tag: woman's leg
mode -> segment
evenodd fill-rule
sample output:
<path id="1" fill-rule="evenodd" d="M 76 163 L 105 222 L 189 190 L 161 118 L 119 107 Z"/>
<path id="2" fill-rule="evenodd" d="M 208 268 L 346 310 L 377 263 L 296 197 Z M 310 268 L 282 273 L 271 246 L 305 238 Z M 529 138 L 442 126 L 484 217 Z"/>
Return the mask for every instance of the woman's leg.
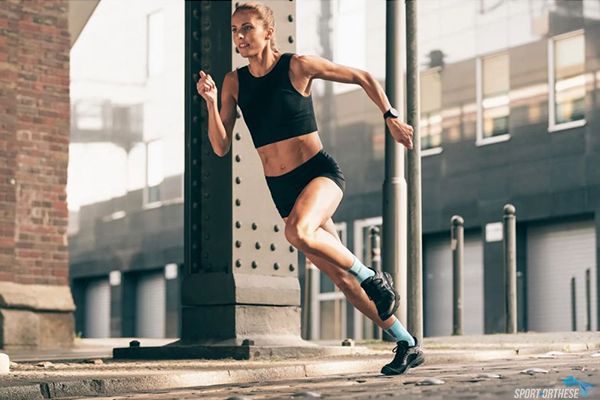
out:
<path id="1" fill-rule="evenodd" d="M 302 252 L 312 254 L 330 263 L 346 270 L 350 269 L 354 262 L 354 255 L 332 234 L 321 228 L 331 217 L 337 208 L 343 196 L 342 190 L 330 179 L 325 177 L 317 177 L 308 184 L 299 195 L 293 208 L 286 220 L 285 235 L 287 240 Z"/>
<path id="2" fill-rule="evenodd" d="M 395 317 L 389 317 L 386 321 L 382 321 L 373 302 L 369 298 L 356 279 L 345 270 L 313 254 L 305 253 L 306 257 L 330 278 L 333 283 L 342 291 L 349 302 L 362 313 L 383 329 L 387 329 L 391 327 L 395 321 Z M 332 236 L 341 244 L 342 244 L 337 232 L 335 225 L 331 217 L 324 225 L 319 228 Z"/>

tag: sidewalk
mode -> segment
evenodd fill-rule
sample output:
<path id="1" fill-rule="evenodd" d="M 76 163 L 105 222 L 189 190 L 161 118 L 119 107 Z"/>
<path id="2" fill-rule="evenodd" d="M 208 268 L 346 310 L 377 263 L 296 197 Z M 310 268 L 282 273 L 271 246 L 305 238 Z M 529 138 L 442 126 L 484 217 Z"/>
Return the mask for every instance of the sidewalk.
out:
<path id="1" fill-rule="evenodd" d="M 85 339 L 78 341 L 73 349 L 61 352 L 53 351 L 38 352 L 16 351 L 8 352 L 14 363 L 10 374 L 0 376 L 0 399 L 42 399 L 81 396 L 115 395 L 147 390 L 183 388 L 223 384 L 272 381 L 355 373 L 377 373 L 383 365 L 392 359 L 394 343 L 370 342 L 357 343 L 356 354 L 348 356 L 251 361 L 225 360 L 123 361 L 111 360 L 112 348 L 126 346 L 130 339 Z M 575 352 L 600 350 L 600 332 L 583 333 L 531 333 L 511 335 L 503 334 L 479 336 L 445 337 L 425 338 L 424 343 L 427 365 L 459 363 L 459 362 L 525 358 L 534 355 L 544 358 L 550 358 L 556 356 L 551 352 Z M 163 345 L 172 341 L 167 339 L 139 339 L 143 346 Z M 340 344 L 323 341 L 324 345 Z"/>

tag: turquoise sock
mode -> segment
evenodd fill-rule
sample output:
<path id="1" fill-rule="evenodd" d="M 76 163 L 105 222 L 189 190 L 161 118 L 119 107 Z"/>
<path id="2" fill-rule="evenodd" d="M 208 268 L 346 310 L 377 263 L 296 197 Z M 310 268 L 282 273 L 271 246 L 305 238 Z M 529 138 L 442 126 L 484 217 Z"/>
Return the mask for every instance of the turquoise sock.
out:
<path id="1" fill-rule="evenodd" d="M 394 337 L 397 342 L 403 340 L 408 342 L 409 346 L 414 346 L 415 342 L 414 338 L 410 334 L 404 327 L 396 317 L 395 323 L 394 321 L 393 325 L 389 328 L 384 331 L 390 335 L 390 336 Z"/>
<path id="2" fill-rule="evenodd" d="M 376 274 L 375 273 L 375 272 L 365 266 L 355 257 L 355 260 L 352 266 L 349 270 L 348 272 L 354 275 L 360 283 L 361 283 L 368 278 Z"/>

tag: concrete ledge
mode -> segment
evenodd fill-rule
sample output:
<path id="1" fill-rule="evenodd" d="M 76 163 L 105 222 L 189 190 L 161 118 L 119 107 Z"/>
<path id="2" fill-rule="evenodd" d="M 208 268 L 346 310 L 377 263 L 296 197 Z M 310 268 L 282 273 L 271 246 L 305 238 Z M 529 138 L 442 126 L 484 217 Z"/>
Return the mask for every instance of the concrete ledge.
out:
<path id="1" fill-rule="evenodd" d="M 73 312 L 75 307 L 69 286 L 44 285 L 32 284 L 27 285 L 10 282 L 0 282 L 0 308 L 25 309 L 36 311 Z"/>

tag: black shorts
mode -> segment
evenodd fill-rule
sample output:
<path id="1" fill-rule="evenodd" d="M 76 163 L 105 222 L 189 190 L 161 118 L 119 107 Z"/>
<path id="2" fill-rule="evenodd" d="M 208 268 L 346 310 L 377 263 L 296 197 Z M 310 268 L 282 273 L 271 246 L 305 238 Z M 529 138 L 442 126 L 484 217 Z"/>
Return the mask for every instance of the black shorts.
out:
<path id="1" fill-rule="evenodd" d="M 270 177 L 266 177 L 267 184 L 276 207 L 283 219 L 290 214 L 297 198 L 310 181 L 317 177 L 325 177 L 329 178 L 340 187 L 343 192 L 345 189 L 345 178 L 337 162 L 325 151 L 321 150 L 320 152 L 293 170 L 280 176 Z"/>

